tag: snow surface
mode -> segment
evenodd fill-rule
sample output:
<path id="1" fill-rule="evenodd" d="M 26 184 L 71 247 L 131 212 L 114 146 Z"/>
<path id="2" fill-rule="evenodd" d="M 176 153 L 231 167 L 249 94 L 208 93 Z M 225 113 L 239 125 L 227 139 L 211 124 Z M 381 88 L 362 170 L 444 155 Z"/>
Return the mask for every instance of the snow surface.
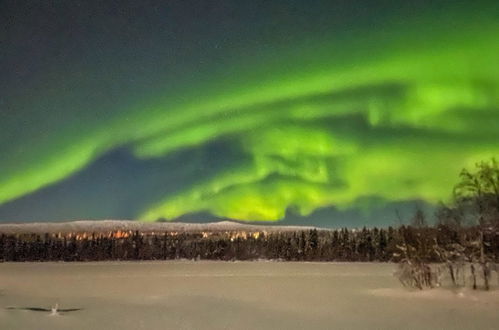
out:
<path id="1" fill-rule="evenodd" d="M 396 265 L 377 263 L 327 263 L 169 261 L 163 262 L 41 263 L 0 263 L 0 329 L 216 329 L 476 329 L 497 329 L 499 322 L 499 291 L 475 292 L 469 290 L 455 291 L 440 289 L 425 291 L 405 291 L 392 275 Z M 11 309 L 5 307 L 38 307 L 49 308 L 57 303 L 61 309 L 80 308 L 84 310 L 53 316 L 48 313 Z"/>

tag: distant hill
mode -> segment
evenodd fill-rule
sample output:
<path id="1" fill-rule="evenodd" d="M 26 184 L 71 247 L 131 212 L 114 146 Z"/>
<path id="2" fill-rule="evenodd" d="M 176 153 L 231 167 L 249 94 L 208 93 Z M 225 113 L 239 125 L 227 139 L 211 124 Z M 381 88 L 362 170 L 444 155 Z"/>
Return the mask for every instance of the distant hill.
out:
<path id="1" fill-rule="evenodd" d="M 229 221 L 224 221 L 209 223 L 191 223 L 169 222 L 144 222 L 124 220 L 103 220 L 99 221 L 87 220 L 80 221 L 64 222 L 57 223 L 47 222 L 0 224 L 0 234 L 39 233 L 59 233 L 82 232 L 91 232 L 98 233 L 116 231 L 166 232 L 202 232 L 206 231 L 211 232 L 236 231 L 253 231 L 280 232 L 287 231 L 308 230 L 316 227 L 253 225 Z"/>

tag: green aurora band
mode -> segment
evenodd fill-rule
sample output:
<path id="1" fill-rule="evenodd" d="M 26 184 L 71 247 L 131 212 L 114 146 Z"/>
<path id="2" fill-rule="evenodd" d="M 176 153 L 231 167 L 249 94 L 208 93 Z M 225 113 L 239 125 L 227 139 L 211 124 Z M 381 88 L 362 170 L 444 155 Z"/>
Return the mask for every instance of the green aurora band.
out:
<path id="1" fill-rule="evenodd" d="M 0 164 L 0 205 L 68 177 L 82 169 L 102 154 L 121 146 L 130 146 L 138 159 L 154 158 L 221 139 L 229 140 L 245 157 L 212 177 L 200 178 L 197 183 L 148 207 L 137 218 L 147 221 L 163 218 L 172 219 L 188 213 L 206 211 L 218 216 L 241 220 L 280 220 L 288 208 L 304 216 L 321 207 L 333 205 L 341 209 L 355 206 L 364 198 L 374 197 L 387 201 L 424 200 L 430 203 L 448 199 L 460 169 L 499 154 L 499 19 L 485 11 L 481 16 L 468 19 L 464 11 L 447 18 L 428 17 L 426 22 L 387 22 L 385 31 L 352 31 L 349 36 L 340 40 L 331 35 L 304 42 L 304 46 L 282 45 L 255 56 L 240 54 L 222 68 L 216 68 L 208 77 L 195 77 L 175 89 L 157 93 L 155 97 L 94 120 L 70 123 L 33 142 L 1 146 L 6 158 Z M 57 98 L 57 92 L 47 97 L 48 103 Z M 13 118 L 10 126 L 18 125 L 19 118 Z"/>

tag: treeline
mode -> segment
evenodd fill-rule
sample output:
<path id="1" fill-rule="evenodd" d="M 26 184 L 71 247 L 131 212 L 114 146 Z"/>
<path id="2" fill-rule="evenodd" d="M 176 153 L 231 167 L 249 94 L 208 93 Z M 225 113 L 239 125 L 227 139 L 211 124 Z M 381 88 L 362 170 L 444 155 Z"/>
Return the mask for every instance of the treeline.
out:
<path id="1" fill-rule="evenodd" d="M 360 230 L 341 229 L 337 230 L 320 230 L 316 229 L 278 232 L 253 231 L 197 232 L 176 232 L 148 233 L 142 232 L 78 233 L 0 235 L 0 259 L 4 261 L 90 261 L 113 260 L 162 260 L 185 259 L 226 260 L 249 260 L 266 259 L 292 261 L 358 261 L 399 262 L 405 257 L 426 262 L 445 262 L 453 258 L 458 252 L 471 258 L 483 252 L 488 261 L 497 261 L 499 257 L 499 233 L 495 231 L 484 232 L 477 227 L 456 228 L 445 225 L 433 227 L 402 226 L 398 228 L 364 228 Z"/>

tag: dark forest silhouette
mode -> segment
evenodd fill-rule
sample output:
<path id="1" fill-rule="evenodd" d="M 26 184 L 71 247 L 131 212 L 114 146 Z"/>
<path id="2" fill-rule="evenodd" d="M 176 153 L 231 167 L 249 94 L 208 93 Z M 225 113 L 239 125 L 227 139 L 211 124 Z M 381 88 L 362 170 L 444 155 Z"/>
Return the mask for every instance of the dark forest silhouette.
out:
<path id="1" fill-rule="evenodd" d="M 236 260 L 273 259 L 293 261 L 391 261 L 397 262 L 403 259 L 400 248 L 407 247 L 407 258 L 417 258 L 425 262 L 434 262 L 447 261 L 441 251 L 453 253 L 458 243 L 470 257 L 478 253 L 477 241 L 483 242 L 483 252 L 487 259 L 495 261 L 499 258 L 499 241 L 495 232 L 483 232 L 479 227 L 453 228 L 442 224 L 435 227 L 426 227 L 402 226 L 398 228 L 375 228 L 327 230 L 316 229 L 278 232 L 266 232 L 262 230 L 252 232 L 240 231 L 196 232 L 175 232 L 149 233 L 137 231 L 133 232 L 90 233 L 30 234 L 0 235 L 0 257 L 5 261 L 88 261 L 111 260 L 152 260 L 187 259 Z"/>

